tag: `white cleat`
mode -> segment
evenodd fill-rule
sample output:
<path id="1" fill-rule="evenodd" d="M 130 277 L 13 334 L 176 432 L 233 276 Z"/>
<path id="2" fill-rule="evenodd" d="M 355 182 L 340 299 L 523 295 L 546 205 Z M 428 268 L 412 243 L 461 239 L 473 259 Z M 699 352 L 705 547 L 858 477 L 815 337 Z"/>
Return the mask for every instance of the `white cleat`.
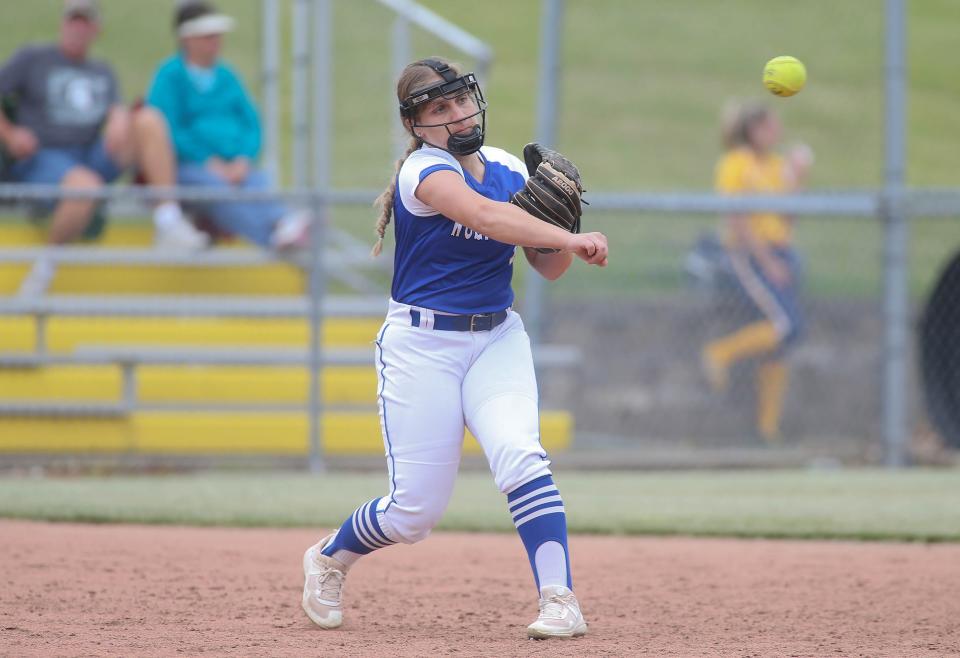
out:
<path id="1" fill-rule="evenodd" d="M 324 538 L 305 552 L 303 562 L 305 581 L 302 600 L 302 606 L 309 619 L 324 629 L 338 628 L 342 623 L 342 602 L 341 597 L 347 569 L 341 562 L 321 554 L 321 550 L 333 539 L 335 533 Z"/>
<path id="2" fill-rule="evenodd" d="M 48 291 L 56 273 L 56 262 L 40 256 L 34 263 L 31 269 L 21 283 L 18 293 L 19 297 L 27 299 L 39 297 L 45 295 Z"/>
<path id="3" fill-rule="evenodd" d="M 286 215 L 279 220 L 271 236 L 271 245 L 277 250 L 282 252 L 308 248 L 310 244 L 310 233 L 312 222 L 310 213 L 303 211 L 296 211 Z"/>
<path id="4" fill-rule="evenodd" d="M 210 237 L 205 233 L 199 230 L 190 222 L 181 216 L 180 220 L 162 229 L 157 227 L 155 237 L 155 246 L 159 249 L 192 252 L 200 251 L 210 246 Z"/>
<path id="5" fill-rule="evenodd" d="M 546 586 L 541 589 L 540 610 L 538 618 L 535 622 L 528 626 L 528 637 L 532 639 L 548 639 L 553 638 L 566 639 L 584 636 L 587 632 L 587 625 L 580 610 L 579 604 L 574 594 L 569 588 L 562 586 Z"/>

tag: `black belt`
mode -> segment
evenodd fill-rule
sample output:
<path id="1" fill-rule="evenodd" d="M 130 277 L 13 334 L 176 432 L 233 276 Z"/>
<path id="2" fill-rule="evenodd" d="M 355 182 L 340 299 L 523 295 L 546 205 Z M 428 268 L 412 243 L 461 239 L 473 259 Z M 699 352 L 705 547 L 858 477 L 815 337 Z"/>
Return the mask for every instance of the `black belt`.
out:
<path id="1" fill-rule="evenodd" d="M 462 315 L 448 315 L 434 314 L 433 329 L 449 331 L 489 331 L 503 323 L 507 316 L 507 310 L 497 312 Z M 412 326 L 419 327 L 421 323 L 421 312 L 411 308 L 410 313 Z"/>

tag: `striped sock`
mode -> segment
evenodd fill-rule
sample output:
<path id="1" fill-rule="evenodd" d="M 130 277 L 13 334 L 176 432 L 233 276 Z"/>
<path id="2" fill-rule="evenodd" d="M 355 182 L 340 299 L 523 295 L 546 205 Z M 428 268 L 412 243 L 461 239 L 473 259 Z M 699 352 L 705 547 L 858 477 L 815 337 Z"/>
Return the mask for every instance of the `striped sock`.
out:
<path id="1" fill-rule="evenodd" d="M 358 556 L 367 554 L 375 550 L 395 543 L 386 536 L 379 523 L 377 516 L 377 506 L 381 499 L 377 498 L 362 505 L 349 517 L 343 523 L 333 540 L 320 552 L 324 555 L 334 558 L 346 563 L 354 561 L 342 553 L 337 555 L 338 551 L 347 551 Z"/>
<path id="2" fill-rule="evenodd" d="M 548 585 L 564 585 L 572 590 L 572 578 L 570 573 L 565 512 L 560 494 L 550 475 L 545 475 L 525 484 L 508 494 L 508 507 L 528 555 L 538 589 Z"/>

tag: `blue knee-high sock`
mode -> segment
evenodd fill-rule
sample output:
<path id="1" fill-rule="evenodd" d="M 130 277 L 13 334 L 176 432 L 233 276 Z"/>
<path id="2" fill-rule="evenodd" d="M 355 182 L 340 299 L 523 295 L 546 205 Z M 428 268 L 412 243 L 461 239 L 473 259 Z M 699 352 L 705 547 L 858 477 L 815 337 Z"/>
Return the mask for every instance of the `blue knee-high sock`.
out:
<path id="1" fill-rule="evenodd" d="M 377 506 L 381 499 L 377 498 L 362 505 L 350 516 L 345 520 L 334 538 L 320 553 L 333 558 L 338 550 L 345 550 L 360 555 L 365 555 L 375 550 L 395 543 L 386 536 L 377 520 Z"/>
<path id="2" fill-rule="evenodd" d="M 536 559 L 538 549 L 548 542 L 555 542 L 561 546 L 566 575 L 566 586 L 572 589 L 572 577 L 570 572 L 565 511 L 559 492 L 550 475 L 546 475 L 526 483 L 508 494 L 508 506 L 529 558 L 538 590 L 540 586 L 540 574 Z"/>

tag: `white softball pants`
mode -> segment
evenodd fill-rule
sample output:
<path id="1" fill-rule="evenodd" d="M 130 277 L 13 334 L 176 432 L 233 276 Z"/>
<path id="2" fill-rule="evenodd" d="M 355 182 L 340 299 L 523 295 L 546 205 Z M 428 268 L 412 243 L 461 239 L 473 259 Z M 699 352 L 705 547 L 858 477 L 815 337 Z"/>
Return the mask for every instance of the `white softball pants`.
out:
<path id="1" fill-rule="evenodd" d="M 385 322 L 378 335 L 376 354 L 380 418 L 388 465 L 390 493 L 378 503 L 378 521 L 391 540 L 410 544 L 424 539 L 444 513 L 454 486 L 460 460 L 465 425 L 483 448 L 497 486 L 504 494 L 537 477 L 550 474 L 549 461 L 540 443 L 538 393 L 529 340 L 519 315 L 510 310 L 505 321 L 490 331 L 472 332 L 433 330 L 433 311 L 392 301 Z M 420 312 L 420 327 L 412 326 L 410 308 Z"/>

